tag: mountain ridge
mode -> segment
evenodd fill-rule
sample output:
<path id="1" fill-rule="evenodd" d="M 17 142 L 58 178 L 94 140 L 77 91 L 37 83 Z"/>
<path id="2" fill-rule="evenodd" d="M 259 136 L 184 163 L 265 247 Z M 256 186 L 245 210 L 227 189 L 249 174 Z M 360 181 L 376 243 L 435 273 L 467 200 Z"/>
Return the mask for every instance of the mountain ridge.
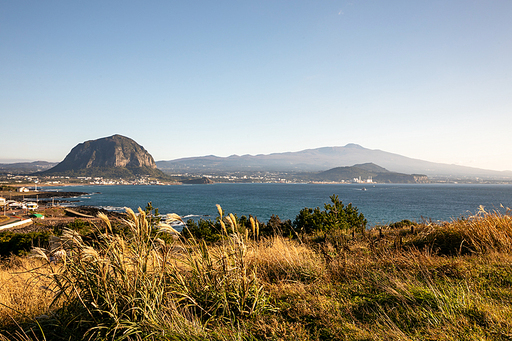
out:
<path id="1" fill-rule="evenodd" d="M 43 171 L 51 168 L 58 164 L 57 162 L 39 161 L 34 161 L 30 162 L 26 162 L 6 163 L 0 163 L 0 173 L 13 173 L 17 174 L 22 173 L 31 173 Z"/>
<path id="2" fill-rule="evenodd" d="M 172 160 L 155 162 L 158 168 L 168 173 L 172 172 L 239 171 L 269 171 L 292 172 L 318 172 L 337 167 L 350 166 L 357 164 L 374 163 L 393 172 L 412 174 L 424 174 L 430 177 L 487 177 L 508 178 L 512 177 L 512 171 L 496 171 L 471 167 L 431 162 L 404 156 L 376 149 L 368 149 L 357 144 L 351 143 L 341 147 L 336 146 L 307 149 L 295 152 L 286 152 L 278 153 L 221 157 L 213 155 L 183 158 Z"/>
<path id="3" fill-rule="evenodd" d="M 122 177 L 138 174 L 146 174 L 164 176 L 161 170 L 168 174 L 185 173 L 198 174 L 212 172 L 249 172 L 253 171 L 284 172 L 321 172 L 338 167 L 346 167 L 368 163 L 372 163 L 392 172 L 410 174 L 424 174 L 431 178 L 437 177 L 456 178 L 474 178 L 508 180 L 512 179 L 512 171 L 497 171 L 450 164 L 436 163 L 408 157 L 375 149 L 368 149 L 358 144 L 350 143 L 344 146 L 332 146 L 308 149 L 295 152 L 282 152 L 252 155 L 248 154 L 223 157 L 212 155 L 182 158 L 165 161 L 154 161 L 153 157 L 141 146 L 131 139 L 120 135 L 114 135 L 107 138 L 86 141 L 74 147 L 61 163 L 41 161 L 0 164 L 0 173 L 31 173 L 43 175 L 50 175 L 58 173 L 70 173 L 75 176 L 88 175 L 100 176 L 111 175 Z M 91 153 L 82 164 L 69 168 L 71 161 L 70 156 L 76 147 L 109 138 L 125 139 L 136 146 L 131 149 L 140 151 L 139 157 L 131 158 L 126 157 L 101 163 L 102 153 L 96 152 L 93 158 Z M 118 155 L 124 156 L 123 147 Z"/>

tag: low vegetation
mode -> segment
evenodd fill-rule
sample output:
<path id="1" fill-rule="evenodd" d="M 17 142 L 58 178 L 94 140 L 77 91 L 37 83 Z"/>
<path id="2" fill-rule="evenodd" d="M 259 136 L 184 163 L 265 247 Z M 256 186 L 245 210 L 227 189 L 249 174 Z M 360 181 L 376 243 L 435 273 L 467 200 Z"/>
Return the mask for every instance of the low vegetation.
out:
<path id="1" fill-rule="evenodd" d="M 320 209 L 301 212 L 294 222 L 281 222 L 277 216 L 264 225 L 252 217 L 237 217 L 219 210 L 219 217 L 214 222 L 202 221 L 180 235 L 169 225 L 159 222 L 149 210 L 128 211 L 123 223 L 114 223 L 101 213 L 102 224 L 88 226 L 79 222 L 49 238 L 47 246 L 33 249 L 33 257 L 12 256 L 3 261 L 0 273 L 0 327 L 2 340 L 512 340 L 512 217 L 510 213 L 481 211 L 472 216 L 438 224 L 405 221 L 371 229 L 362 229 L 364 218 L 354 207 L 343 206 L 336 197 L 331 197 L 331 203 Z M 314 228 L 300 227 L 301 220 L 313 216 Z M 175 215 L 169 215 L 168 222 L 181 219 Z"/>
<path id="2" fill-rule="evenodd" d="M 11 255 L 19 255 L 17 256 L 25 255 L 29 253 L 33 247 L 47 245 L 49 240 L 50 234 L 49 232 L 41 232 L 19 233 L 14 233 L 10 231 L 2 231 L 0 234 L 0 257 L 5 257 Z"/>

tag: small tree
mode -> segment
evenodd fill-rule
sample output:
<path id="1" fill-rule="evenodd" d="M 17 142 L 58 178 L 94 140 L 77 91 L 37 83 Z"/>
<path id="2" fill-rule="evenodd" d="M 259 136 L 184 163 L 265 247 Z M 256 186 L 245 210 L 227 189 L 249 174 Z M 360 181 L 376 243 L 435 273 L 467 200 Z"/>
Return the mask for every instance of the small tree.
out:
<path id="1" fill-rule="evenodd" d="M 150 223 L 153 227 L 159 224 L 161 220 L 161 219 L 158 208 L 154 208 L 151 201 L 149 202 L 148 202 L 144 210 L 145 213 Z"/>
<path id="2" fill-rule="evenodd" d="M 346 218 L 349 226 L 352 230 L 356 232 L 363 233 L 365 230 L 367 225 L 367 221 L 362 213 L 359 213 L 357 207 L 353 206 L 350 202 L 345 208 Z"/>
<path id="3" fill-rule="evenodd" d="M 313 233 L 314 232 L 323 230 L 324 227 L 323 222 L 323 215 L 319 207 L 314 209 L 310 208 L 306 208 L 302 209 L 296 217 L 293 223 L 293 226 L 297 232 L 301 232 L 307 234 Z"/>
<path id="4" fill-rule="evenodd" d="M 322 212 L 319 207 L 313 209 L 309 208 L 305 208 L 300 211 L 293 223 L 293 227 L 299 231 L 307 234 L 315 232 L 328 232 L 336 230 L 342 230 L 346 231 L 351 230 L 361 232 L 366 228 L 367 220 L 365 219 L 363 214 L 358 212 L 358 209 L 351 204 L 344 206 L 342 202 L 337 195 L 333 195 L 330 197 L 331 203 L 324 204 L 324 209 Z"/>

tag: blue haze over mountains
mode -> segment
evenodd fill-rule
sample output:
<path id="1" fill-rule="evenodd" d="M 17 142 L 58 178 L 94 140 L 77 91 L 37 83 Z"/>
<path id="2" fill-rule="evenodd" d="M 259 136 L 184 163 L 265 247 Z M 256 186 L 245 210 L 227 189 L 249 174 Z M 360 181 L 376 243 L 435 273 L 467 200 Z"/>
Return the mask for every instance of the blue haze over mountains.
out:
<path id="1" fill-rule="evenodd" d="M 316 172 L 323 171 L 337 167 L 352 166 L 356 164 L 373 163 L 390 171 L 411 174 L 424 174 L 430 177 L 478 177 L 505 178 L 512 177 L 512 171 L 502 172 L 462 166 L 430 162 L 406 157 L 401 155 L 378 150 L 368 149 L 356 144 L 348 144 L 342 147 L 325 147 L 294 152 L 275 153 L 264 155 L 234 155 L 227 157 L 220 157 L 212 155 L 200 157 L 192 157 L 166 161 L 157 161 L 156 166 L 163 171 L 198 173 L 205 172 L 267 171 L 284 172 Z"/>
<path id="2" fill-rule="evenodd" d="M 189 173 L 193 174 L 215 172 L 313 172 L 322 172 L 339 167 L 347 167 L 359 164 L 372 163 L 384 168 L 388 171 L 409 174 L 424 174 L 430 177 L 485 178 L 506 179 L 510 180 L 512 176 L 512 171 L 496 171 L 448 164 L 429 162 L 379 150 L 368 149 L 356 144 L 348 144 L 342 147 L 325 147 L 294 152 L 290 152 L 266 154 L 220 157 L 212 155 L 199 157 L 191 157 L 165 161 L 156 161 L 156 166 L 161 170 L 168 173 Z M 0 163 L 0 172 L 27 173 L 39 172 L 54 167 L 57 163 L 41 161 L 34 162 L 12 163 Z"/>

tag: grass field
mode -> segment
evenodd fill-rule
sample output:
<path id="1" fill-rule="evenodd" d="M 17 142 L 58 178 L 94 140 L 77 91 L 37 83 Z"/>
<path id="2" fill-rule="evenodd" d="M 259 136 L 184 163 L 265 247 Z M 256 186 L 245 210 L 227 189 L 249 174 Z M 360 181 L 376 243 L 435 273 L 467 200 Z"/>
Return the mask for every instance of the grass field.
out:
<path id="1" fill-rule="evenodd" d="M 192 238 L 184 239 L 176 235 L 169 226 L 161 225 L 157 233 L 142 210 L 138 216 L 129 211 L 121 234 L 115 233 L 119 229 L 105 217 L 94 238 L 84 238 L 72 230 L 66 230 L 62 236 L 51 238 L 49 249 L 36 249 L 31 258 L 12 257 L 2 263 L 0 274 L 0 327 L 3 339 L 14 340 L 334 340 L 512 340 L 512 218 L 510 214 L 479 212 L 471 217 L 438 224 L 400 225 L 376 228 L 354 236 L 340 231 L 322 235 L 300 236 L 294 239 L 278 236 L 259 238 L 257 223 L 250 229 L 241 228 L 233 215 L 221 217 L 225 237 L 220 243 L 210 244 Z"/>

